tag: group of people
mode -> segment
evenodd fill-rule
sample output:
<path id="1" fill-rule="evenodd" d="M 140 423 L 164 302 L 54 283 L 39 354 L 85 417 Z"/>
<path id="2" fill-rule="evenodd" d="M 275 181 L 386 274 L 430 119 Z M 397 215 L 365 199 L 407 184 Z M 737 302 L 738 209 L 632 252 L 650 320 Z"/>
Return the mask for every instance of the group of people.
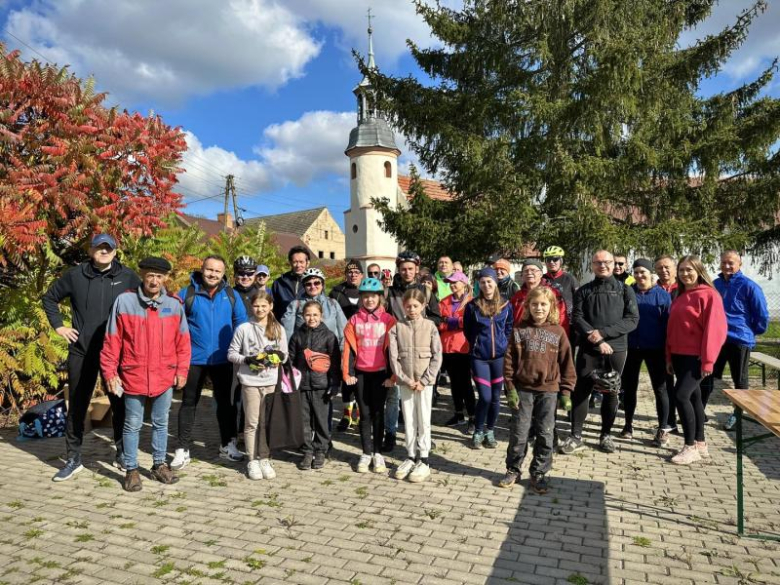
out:
<path id="1" fill-rule="evenodd" d="M 768 324 L 767 304 L 759 286 L 742 273 L 739 253 L 729 250 L 721 255 L 721 274 L 713 282 L 698 257 L 636 259 L 629 273 L 626 258 L 600 249 L 592 257 L 593 280 L 582 285 L 563 267 L 565 251 L 556 245 L 545 249 L 542 260 L 526 258 L 515 282 L 508 260 L 495 256 L 475 274 L 473 288 L 463 268 L 446 256 L 439 258 L 436 273 L 422 267 L 419 255 L 408 251 L 398 254 L 395 275 L 377 265 L 347 260 L 344 281 L 325 294 L 325 273 L 311 265 L 306 247 L 293 247 L 288 254 L 290 269 L 267 286 L 271 271 L 247 255 L 234 260 L 234 287 L 227 280 L 225 259 L 208 255 L 185 288 L 174 294 L 166 289 L 170 262 L 153 256 L 139 262 L 140 277 L 116 260 L 117 243 L 108 233 L 94 236 L 87 261 L 65 273 L 44 296 L 43 304 L 52 327 L 71 343 L 68 364 L 70 402 L 66 430 L 67 463 L 52 479 L 63 482 L 83 469 L 81 454 L 86 413 L 98 377 L 101 373 L 112 405 L 117 467 L 125 471 L 124 488 L 131 492 L 143 489 L 138 463 L 138 444 L 146 400 L 151 402 L 153 478 L 165 484 L 177 481 L 176 471 L 189 465 L 196 408 L 207 378 L 211 382 L 220 437 L 219 457 L 238 462 L 246 458 L 249 479 L 274 479 L 265 402 L 289 374 L 301 392 L 303 438 L 299 469 L 322 469 L 332 446 L 333 398 L 340 393 L 344 409 L 337 431 L 358 427 L 362 453 L 354 466 L 359 473 L 388 471 L 383 454 L 393 450 L 402 413 L 406 459 L 393 470 L 393 477 L 419 483 L 430 477 L 431 414 L 441 374 L 449 377 L 454 413 L 445 425 L 465 428 L 472 449 L 497 448 L 495 432 L 503 392 L 511 414 L 505 475 L 498 484 L 507 488 L 519 480 L 522 463 L 532 443 L 530 484 L 539 493 L 547 492 L 554 450 L 565 456 L 584 448 L 583 431 L 592 393 L 602 395 L 599 448 L 608 454 L 616 450 L 612 434 L 621 396 L 626 416 L 620 439 L 632 439 L 640 367 L 646 364 L 657 404 L 658 426 L 653 443 L 667 447 L 679 414 L 685 443 L 670 461 L 685 465 L 709 456 L 704 434 L 705 410 L 713 385 L 728 362 L 736 388 L 747 388 L 749 351 Z M 168 419 L 174 389 L 182 389 L 176 450 L 170 464 L 167 460 Z M 555 424 L 558 407 L 568 414 L 572 431 L 561 441 Z M 66 326 L 58 304 L 70 298 L 73 326 Z M 243 430 L 245 454 L 239 447 L 239 430 Z"/>

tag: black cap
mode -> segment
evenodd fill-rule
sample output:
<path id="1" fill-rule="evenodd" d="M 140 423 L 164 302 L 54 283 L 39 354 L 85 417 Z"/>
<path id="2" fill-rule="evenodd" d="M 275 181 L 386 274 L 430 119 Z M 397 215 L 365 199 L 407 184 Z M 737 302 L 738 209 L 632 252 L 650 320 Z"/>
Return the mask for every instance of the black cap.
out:
<path id="1" fill-rule="evenodd" d="M 139 262 L 139 268 L 161 273 L 166 274 L 171 271 L 172 267 L 169 261 L 160 257 L 147 257 Z"/>
<path id="2" fill-rule="evenodd" d="M 648 271 L 652 273 L 654 269 L 653 263 L 649 259 L 643 258 L 639 258 L 634 261 L 632 268 L 634 269 L 640 267 L 647 269 Z"/>

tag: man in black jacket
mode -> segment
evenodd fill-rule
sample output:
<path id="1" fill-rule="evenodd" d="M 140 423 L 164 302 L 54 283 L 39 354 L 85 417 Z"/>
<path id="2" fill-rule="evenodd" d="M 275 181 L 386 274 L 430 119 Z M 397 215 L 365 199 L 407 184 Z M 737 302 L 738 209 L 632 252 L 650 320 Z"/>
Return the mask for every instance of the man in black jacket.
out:
<path id="1" fill-rule="evenodd" d="M 610 387 L 613 392 L 605 392 L 601 406 L 602 424 L 599 446 L 603 452 L 614 453 L 615 447 L 609 434 L 617 414 L 619 381 L 625 363 L 627 351 L 627 334 L 637 327 L 639 319 L 638 309 L 634 290 L 613 277 L 614 259 L 610 252 L 601 249 L 592 256 L 592 269 L 595 276 L 594 280 L 581 286 L 575 293 L 572 325 L 580 340 L 580 350 L 576 360 L 577 381 L 572 397 L 572 433 L 560 447 L 561 454 L 570 454 L 585 447 L 582 441 L 582 430 L 588 411 L 588 400 L 594 388 L 594 375 L 602 387 Z M 604 379 L 614 381 L 616 376 L 617 384 L 604 383 Z M 602 378 L 603 373 L 609 374 Z"/>
<path id="2" fill-rule="evenodd" d="M 402 300 L 406 291 L 413 288 L 420 289 L 426 297 L 427 290 L 424 285 L 420 284 L 418 275 L 420 263 L 420 258 L 415 252 L 405 251 L 399 254 L 396 260 L 397 272 L 393 280 L 392 286 L 387 290 L 386 299 L 386 310 L 398 321 L 407 321 Z M 395 386 L 388 391 L 385 410 L 385 435 L 382 447 L 382 452 L 391 452 L 395 446 L 400 408 L 400 386 Z M 435 295 L 431 294 L 425 310 L 425 318 L 432 320 L 437 327 L 441 321 L 441 315 L 438 301 Z"/>
<path id="3" fill-rule="evenodd" d="M 291 269 L 275 280 L 271 288 L 271 292 L 274 301 L 273 314 L 280 323 L 290 303 L 294 300 L 304 298 L 304 288 L 301 281 L 303 274 L 309 266 L 310 262 L 310 252 L 305 246 L 293 246 L 288 253 L 288 259 Z"/>
<path id="4" fill-rule="evenodd" d="M 67 464 L 53 477 L 53 481 L 64 481 L 83 470 L 81 454 L 86 416 L 100 370 L 100 354 L 103 344 L 108 317 L 115 300 L 122 292 L 139 287 L 142 281 L 132 270 L 121 265 L 116 259 L 116 240 L 108 234 L 101 234 L 93 237 L 89 251 L 90 260 L 68 270 L 63 276 L 56 280 L 42 298 L 43 306 L 50 324 L 58 334 L 69 341 L 68 368 L 69 399 L 65 437 L 67 453 Z M 114 439 L 117 451 L 115 465 L 124 471 L 122 440 L 124 421 L 124 403 L 121 397 L 108 392 L 108 397 L 111 404 Z M 59 303 L 67 298 L 71 301 L 72 313 L 72 327 L 65 326 Z"/>
<path id="5" fill-rule="evenodd" d="M 362 269 L 359 260 L 349 259 L 345 267 L 345 281 L 333 287 L 329 295 L 339 303 L 346 318 L 348 321 L 359 309 L 359 295 L 358 288 L 363 277 Z M 341 382 L 341 388 L 343 407 L 343 416 L 337 427 L 337 431 L 344 432 L 353 425 L 357 425 L 359 420 L 359 412 L 354 398 L 356 386 L 347 386 L 346 382 Z"/>

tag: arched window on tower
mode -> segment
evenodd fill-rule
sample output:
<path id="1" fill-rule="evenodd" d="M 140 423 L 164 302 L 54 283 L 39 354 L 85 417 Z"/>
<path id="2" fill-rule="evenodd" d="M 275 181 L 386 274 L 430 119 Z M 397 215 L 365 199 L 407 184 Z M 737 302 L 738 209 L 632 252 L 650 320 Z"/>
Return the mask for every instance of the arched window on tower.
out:
<path id="1" fill-rule="evenodd" d="M 357 170 L 356 163 L 352 163 L 351 166 L 351 179 L 353 179 L 353 180 L 357 178 Z"/>
<path id="2" fill-rule="evenodd" d="M 392 178 L 392 167 L 391 163 L 388 161 L 384 163 L 385 177 L 388 178 Z"/>

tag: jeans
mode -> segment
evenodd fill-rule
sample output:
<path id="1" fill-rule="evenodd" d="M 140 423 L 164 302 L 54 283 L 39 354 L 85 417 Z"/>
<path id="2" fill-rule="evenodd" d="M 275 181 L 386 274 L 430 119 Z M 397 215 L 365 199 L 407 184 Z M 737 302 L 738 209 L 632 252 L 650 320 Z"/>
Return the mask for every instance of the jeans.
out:
<path id="1" fill-rule="evenodd" d="M 693 446 L 695 441 L 704 442 L 704 410 L 701 396 L 700 383 L 702 378 L 701 373 L 701 362 L 698 356 L 672 354 L 672 363 L 677 380 L 676 387 L 676 399 L 682 422 L 685 446 Z"/>
<path id="2" fill-rule="evenodd" d="M 479 397 L 475 408 L 475 429 L 478 434 L 486 429 L 492 432 L 499 415 L 501 394 L 503 389 L 503 369 L 504 357 L 490 360 L 482 360 L 475 358 L 471 359 L 472 373 Z"/>
<path id="3" fill-rule="evenodd" d="M 593 381 L 591 377 L 593 370 L 605 367 L 608 361 L 613 371 L 622 372 L 626 359 L 627 352 L 623 351 L 604 356 L 600 354 L 590 354 L 580 350 L 577 357 L 576 363 L 577 381 L 572 396 L 572 429 L 571 433 L 576 439 L 581 439 L 583 427 L 588 413 L 588 404 L 590 396 L 593 391 Z M 601 437 L 608 435 L 613 427 L 618 408 L 618 394 L 603 394 L 601 409 L 602 424 L 601 429 Z"/>
<path id="4" fill-rule="evenodd" d="M 745 389 L 749 388 L 749 369 L 750 347 L 739 345 L 730 342 L 726 342 L 722 347 L 713 369 L 713 375 L 703 379 L 700 385 L 702 396 L 702 403 L 705 409 L 714 388 L 714 382 L 715 378 L 721 379 L 727 362 L 730 369 L 732 379 L 735 389 Z"/>
<path id="5" fill-rule="evenodd" d="M 68 357 L 68 383 L 69 387 L 65 439 L 66 443 L 67 457 L 80 459 L 84 433 L 85 421 L 98 377 L 100 373 L 99 352 L 85 356 L 70 353 Z M 125 417 L 125 404 L 121 397 L 107 393 L 111 408 L 114 440 L 119 456 L 123 450 L 123 432 Z"/>
<path id="6" fill-rule="evenodd" d="M 465 410 L 469 417 L 473 417 L 475 412 L 475 395 L 470 372 L 470 358 L 468 354 L 450 353 L 443 353 L 443 367 L 447 372 L 450 379 L 451 391 L 455 412 L 462 414 Z"/>
<path id="7" fill-rule="evenodd" d="M 220 433 L 221 445 L 226 446 L 237 434 L 236 406 L 231 398 L 231 393 L 233 381 L 233 363 L 212 365 L 191 365 L 188 376 L 183 392 L 182 401 L 178 417 L 178 442 L 180 447 L 189 450 L 192 443 L 192 430 L 194 425 L 196 409 L 207 375 L 212 380 L 213 394 L 217 407 L 217 419 Z"/>
<path id="8" fill-rule="evenodd" d="M 370 455 L 380 453 L 383 436 L 382 432 L 384 424 L 384 411 L 388 390 L 382 383 L 389 378 L 389 374 L 383 370 L 378 372 L 367 372 L 355 371 L 358 382 L 356 386 L 356 397 L 360 411 L 359 429 L 363 454 Z"/>
<path id="9" fill-rule="evenodd" d="M 159 396 L 152 398 L 142 395 L 124 394 L 125 415 L 123 439 L 124 443 L 124 463 L 127 471 L 139 468 L 137 460 L 140 430 L 143 424 L 144 406 L 148 397 L 152 402 L 151 414 L 152 430 L 152 438 L 151 442 L 154 465 L 165 463 L 166 459 L 168 432 L 168 421 L 173 392 L 171 387 Z"/>
<path id="10" fill-rule="evenodd" d="M 519 410 L 511 410 L 509 445 L 507 450 L 506 467 L 519 472 L 526 453 L 529 436 L 535 436 L 533 451 L 533 458 L 530 468 L 531 476 L 548 474 L 552 466 L 554 434 L 556 406 L 558 395 L 554 392 L 541 392 L 518 389 Z"/>
<path id="11" fill-rule="evenodd" d="M 396 385 L 387 389 L 387 395 L 385 404 L 384 419 L 384 424 L 385 432 L 393 435 L 397 433 L 400 408 L 400 387 Z"/>
<path id="12" fill-rule="evenodd" d="M 639 378 L 642 362 L 646 363 L 655 397 L 659 428 L 663 429 L 669 419 L 670 402 L 666 384 L 667 379 L 665 353 L 664 347 L 656 349 L 629 349 L 624 369 L 622 375 L 622 384 L 624 391 L 625 419 L 624 429 L 633 431 L 633 420 L 637 404 L 637 395 Z"/>

